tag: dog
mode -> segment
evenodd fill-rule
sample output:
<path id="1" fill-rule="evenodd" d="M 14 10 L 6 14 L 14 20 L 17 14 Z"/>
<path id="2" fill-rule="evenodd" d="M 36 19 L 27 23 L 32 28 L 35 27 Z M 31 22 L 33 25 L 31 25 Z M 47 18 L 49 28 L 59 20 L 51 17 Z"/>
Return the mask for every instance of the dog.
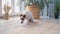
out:
<path id="1" fill-rule="evenodd" d="M 21 13 L 20 16 L 21 23 L 24 23 L 26 19 L 28 22 L 33 22 L 34 20 L 33 16 L 31 12 L 32 11 L 25 10 L 27 11 L 23 11 L 22 15 Z"/>

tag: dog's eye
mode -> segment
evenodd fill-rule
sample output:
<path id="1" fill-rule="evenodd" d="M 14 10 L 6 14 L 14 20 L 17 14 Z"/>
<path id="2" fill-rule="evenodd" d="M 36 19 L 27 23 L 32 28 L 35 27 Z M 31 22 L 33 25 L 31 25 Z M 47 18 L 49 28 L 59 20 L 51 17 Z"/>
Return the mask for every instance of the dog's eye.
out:
<path id="1" fill-rule="evenodd" d="M 23 14 L 19 15 L 22 16 L 22 15 Z"/>
<path id="2" fill-rule="evenodd" d="M 25 17 L 26 17 L 26 15 L 22 16 Z"/>

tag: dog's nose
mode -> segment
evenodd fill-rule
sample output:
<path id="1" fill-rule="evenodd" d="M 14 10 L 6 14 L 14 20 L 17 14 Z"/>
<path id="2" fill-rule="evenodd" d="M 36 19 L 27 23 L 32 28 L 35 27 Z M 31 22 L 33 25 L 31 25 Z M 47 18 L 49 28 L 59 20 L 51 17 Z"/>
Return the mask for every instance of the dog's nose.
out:
<path id="1" fill-rule="evenodd" d="M 21 23 L 23 23 L 22 21 Z"/>

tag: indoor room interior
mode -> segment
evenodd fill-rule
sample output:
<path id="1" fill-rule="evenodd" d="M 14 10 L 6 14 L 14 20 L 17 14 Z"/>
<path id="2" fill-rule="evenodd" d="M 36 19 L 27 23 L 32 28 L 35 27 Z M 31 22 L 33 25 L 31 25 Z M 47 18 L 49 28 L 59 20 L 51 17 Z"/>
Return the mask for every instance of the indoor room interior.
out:
<path id="1" fill-rule="evenodd" d="M 0 0 L 0 34 L 60 34 L 60 0 Z M 34 22 L 32 23 L 27 24 L 23 24 L 19 21 L 22 21 L 20 19 L 21 17 L 20 16 L 26 9 L 26 8 L 31 12 L 34 19 Z M 29 15 L 30 16 L 28 12 L 27 15 Z M 28 23 L 27 21 L 26 23 Z M 28 18 L 29 18 L 29 17 L 28 16 Z"/>

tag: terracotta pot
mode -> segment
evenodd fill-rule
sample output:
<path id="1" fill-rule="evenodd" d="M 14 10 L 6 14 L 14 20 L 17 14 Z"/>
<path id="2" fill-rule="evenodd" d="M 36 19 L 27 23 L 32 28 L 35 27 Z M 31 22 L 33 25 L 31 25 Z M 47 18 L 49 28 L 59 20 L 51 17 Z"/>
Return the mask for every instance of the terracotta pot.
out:
<path id="1" fill-rule="evenodd" d="M 31 11 L 32 12 L 34 19 L 39 19 L 40 15 L 40 7 L 37 5 L 33 5 L 31 6 L 27 6 L 30 12 Z"/>
<path id="2" fill-rule="evenodd" d="M 10 19 L 9 18 L 9 14 L 4 14 L 3 18 L 6 20 Z"/>

